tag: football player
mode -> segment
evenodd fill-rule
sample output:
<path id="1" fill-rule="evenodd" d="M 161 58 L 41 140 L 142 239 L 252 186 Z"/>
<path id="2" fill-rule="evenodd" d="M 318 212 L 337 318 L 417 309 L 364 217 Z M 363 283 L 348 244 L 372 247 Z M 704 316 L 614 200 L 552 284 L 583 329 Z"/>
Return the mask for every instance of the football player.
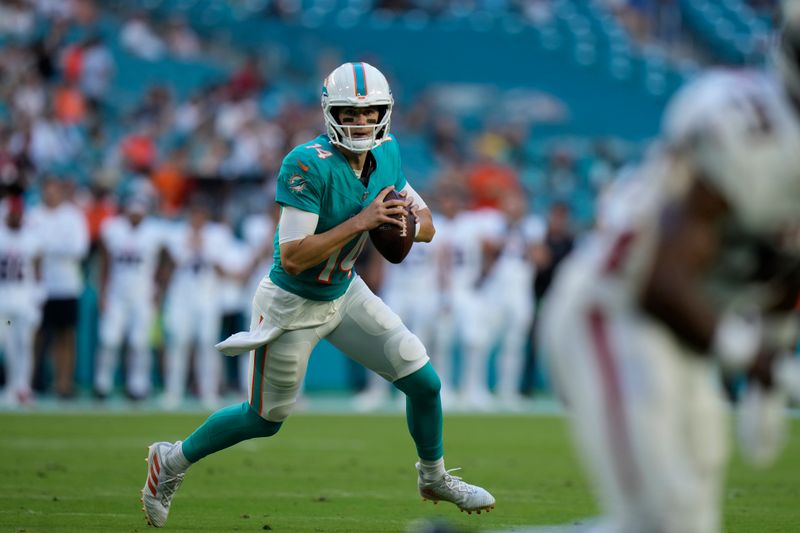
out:
<path id="1" fill-rule="evenodd" d="M 777 75 L 754 72 L 712 72 L 691 83 L 675 97 L 666 111 L 661 144 L 652 152 L 622 194 L 626 201 L 563 265 L 545 305 L 542 334 L 556 381 L 569 409 L 574 436 L 598 490 L 605 517 L 595 530 L 607 532 L 717 533 L 720 529 L 721 490 L 728 452 L 724 403 L 715 374 L 717 365 L 730 372 L 744 372 L 751 390 L 767 396 L 774 392 L 788 360 L 781 356 L 796 342 L 796 328 L 784 327 L 797 298 L 800 258 L 796 226 L 800 221 L 800 9 L 793 1 L 777 53 Z M 778 439 L 766 433 L 751 435 L 769 447 Z M 757 457 L 768 451 L 756 445 L 743 450 Z"/>
<path id="2" fill-rule="evenodd" d="M 21 195 L 7 198 L 5 209 L 0 209 L 4 219 L 0 229 L 0 348 L 3 352 L 6 369 L 6 385 L 4 401 L 12 405 L 26 405 L 32 401 L 31 384 L 33 365 L 33 337 L 41 316 L 41 307 L 44 294 L 41 286 L 40 243 L 37 235 L 30 226 L 24 223 L 24 204 Z"/>
<path id="3" fill-rule="evenodd" d="M 528 213 L 527 199 L 523 190 L 505 196 L 500 201 L 501 217 L 494 235 L 485 237 L 484 258 L 485 281 L 480 288 L 484 313 L 483 361 L 476 365 L 476 371 L 486 372 L 492 343 L 499 339 L 500 347 L 497 357 L 497 381 L 494 394 L 503 406 L 514 409 L 520 407 L 522 398 L 520 389 L 530 328 L 533 318 L 535 303 L 531 293 L 535 273 L 534 258 L 537 247 L 542 246 L 545 234 L 545 225 L 539 217 Z M 481 382 L 488 383 L 488 375 Z"/>
<path id="4" fill-rule="evenodd" d="M 482 321 L 483 316 L 479 291 L 479 283 L 483 261 L 482 249 L 483 235 L 490 228 L 497 227 L 497 212 L 493 210 L 469 211 L 464 210 L 466 193 L 457 187 L 447 187 L 439 193 L 438 241 L 438 271 L 440 290 L 440 315 L 437 321 L 433 358 L 443 377 L 443 387 L 452 388 L 455 383 L 451 378 L 453 371 L 453 356 L 456 343 L 460 342 L 462 349 L 462 358 L 458 383 L 459 402 L 469 409 L 488 410 L 492 403 L 488 387 L 485 353 L 486 335 Z"/>
<path id="5" fill-rule="evenodd" d="M 164 234 L 160 223 L 148 216 L 151 200 L 143 195 L 136 195 L 126 201 L 124 213 L 106 220 L 101 227 L 100 278 L 99 284 L 100 326 L 100 344 L 94 381 L 95 393 L 99 398 L 106 398 L 112 391 L 121 345 L 127 337 L 130 352 L 127 359 L 126 386 L 127 395 L 135 400 L 142 400 L 150 393 L 151 383 L 152 355 L 149 346 L 149 335 L 155 313 L 155 276 L 158 259 L 164 243 Z"/>
<path id="6" fill-rule="evenodd" d="M 485 489 L 467 483 L 444 470 L 440 382 L 419 339 L 405 327 L 400 318 L 368 289 L 352 267 L 371 229 L 383 223 L 402 225 L 393 217 L 413 204 L 418 220 L 416 240 L 427 242 L 435 235 L 429 209 L 407 182 L 400 164 L 398 143 L 389 132 L 393 99 L 383 73 L 367 63 L 345 63 L 334 70 L 322 83 L 322 104 L 327 133 L 295 148 L 284 159 L 277 181 L 277 202 L 283 206 L 275 243 L 274 264 L 269 276 L 260 283 L 253 302 L 253 318 L 250 331 L 236 334 L 217 346 L 228 355 L 251 351 L 251 384 L 249 401 L 217 411 L 182 443 L 157 442 L 151 446 L 148 458 L 148 475 L 142 494 L 147 521 L 156 526 L 164 525 L 172 498 L 190 465 L 211 454 L 248 438 L 274 436 L 293 409 L 312 349 L 323 337 L 360 364 L 381 375 L 407 395 L 407 422 L 420 459 L 416 465 L 418 489 L 424 499 L 448 501 L 469 512 L 492 509 L 495 500 Z M 391 189 L 405 192 L 407 199 L 383 200 Z"/>
<path id="7" fill-rule="evenodd" d="M 165 299 L 165 323 L 166 335 L 164 407 L 170 409 L 177 407 L 183 399 L 187 380 L 189 358 L 193 344 L 195 349 L 195 379 L 200 399 L 206 408 L 212 408 L 218 400 L 222 368 L 220 356 L 212 347 L 219 337 L 221 324 L 221 313 L 219 297 L 220 278 L 224 273 L 224 255 L 229 246 L 230 232 L 227 228 L 210 222 L 210 206 L 202 199 L 196 199 L 190 207 L 187 221 L 178 223 L 172 228 L 166 245 L 169 256 L 174 266 Z"/>

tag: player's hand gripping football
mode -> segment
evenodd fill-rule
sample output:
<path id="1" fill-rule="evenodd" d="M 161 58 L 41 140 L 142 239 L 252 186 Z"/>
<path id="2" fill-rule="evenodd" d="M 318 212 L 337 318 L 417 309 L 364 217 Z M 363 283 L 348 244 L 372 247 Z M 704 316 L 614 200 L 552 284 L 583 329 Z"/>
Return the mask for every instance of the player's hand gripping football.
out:
<path id="1" fill-rule="evenodd" d="M 405 213 L 410 201 L 401 199 L 385 200 L 385 198 L 389 192 L 394 190 L 394 187 L 390 186 L 381 190 L 373 201 L 360 212 L 356 217 L 362 230 L 370 230 L 379 226 L 385 223 L 390 223 L 403 228 L 404 223 L 398 218 L 394 218 Z"/>

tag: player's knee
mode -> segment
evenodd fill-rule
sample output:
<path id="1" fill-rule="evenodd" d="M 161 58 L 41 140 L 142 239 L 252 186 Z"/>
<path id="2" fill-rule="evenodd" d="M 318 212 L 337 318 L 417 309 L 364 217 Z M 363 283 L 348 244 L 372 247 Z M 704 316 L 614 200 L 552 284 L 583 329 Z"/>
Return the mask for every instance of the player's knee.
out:
<path id="1" fill-rule="evenodd" d="M 293 410 L 296 402 L 292 400 L 293 401 L 268 407 L 265 411 L 262 416 L 266 422 L 277 423 L 279 424 L 286 420 Z"/>
<path id="2" fill-rule="evenodd" d="M 249 426 L 253 429 L 254 436 L 265 437 L 269 437 L 275 435 L 280 429 L 282 425 L 282 420 L 278 421 L 269 420 L 260 416 L 246 401 L 243 405 L 243 409 L 250 422 Z"/>
<path id="3" fill-rule="evenodd" d="M 432 364 L 428 363 L 424 366 L 410 375 L 398 380 L 394 383 L 397 388 L 402 391 L 408 396 L 412 398 L 434 398 L 439 395 L 441 388 L 441 381 L 438 375 L 433 369 Z"/>

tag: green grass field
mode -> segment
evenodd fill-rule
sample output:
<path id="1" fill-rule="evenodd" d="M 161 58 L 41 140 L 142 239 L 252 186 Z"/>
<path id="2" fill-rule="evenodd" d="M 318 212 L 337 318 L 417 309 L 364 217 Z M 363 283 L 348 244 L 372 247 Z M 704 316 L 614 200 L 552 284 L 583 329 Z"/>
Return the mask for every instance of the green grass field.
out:
<path id="1" fill-rule="evenodd" d="M 488 487 L 498 499 L 497 509 L 488 514 L 468 516 L 450 505 L 422 503 L 416 492 L 415 453 L 402 416 L 312 415 L 298 414 L 289 419 L 277 437 L 246 442 L 208 458 L 192 468 L 174 502 L 166 531 L 403 532 L 415 518 L 436 517 L 473 530 L 510 528 L 525 524 L 556 524 L 596 514 L 596 507 L 572 452 L 562 419 L 554 417 L 510 416 L 448 416 L 444 424 L 447 466 L 461 466 L 465 479 Z M 183 438 L 205 418 L 195 414 L 1 414 L 0 419 L 0 531 L 27 532 L 146 531 L 138 494 L 145 480 L 146 446 L 153 441 Z M 725 530 L 729 533 L 800 532 L 800 423 L 794 421 L 792 442 L 777 465 L 766 471 L 755 471 L 734 460 L 725 494 Z"/>

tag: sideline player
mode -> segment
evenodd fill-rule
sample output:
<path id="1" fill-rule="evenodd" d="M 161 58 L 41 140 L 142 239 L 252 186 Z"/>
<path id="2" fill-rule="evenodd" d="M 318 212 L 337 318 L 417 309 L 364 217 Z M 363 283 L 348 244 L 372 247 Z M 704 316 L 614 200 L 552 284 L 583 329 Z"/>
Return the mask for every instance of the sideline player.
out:
<path id="1" fill-rule="evenodd" d="M 0 228 L 0 348 L 3 352 L 6 370 L 6 385 L 4 401 L 12 405 L 26 405 L 32 402 L 31 384 L 33 365 L 33 337 L 41 316 L 41 307 L 44 294 L 41 285 L 40 241 L 38 236 L 24 220 L 24 204 L 21 195 L 7 198 L 5 209 L 0 209 L 4 221 Z"/>
<path id="2" fill-rule="evenodd" d="M 114 383 L 114 374 L 118 363 L 120 347 L 127 336 L 130 353 L 128 355 L 126 392 L 131 399 L 142 400 L 149 394 L 151 387 L 152 356 L 149 346 L 149 335 L 155 311 L 155 276 L 158 259 L 163 246 L 164 236 L 160 224 L 148 216 L 150 200 L 143 196 L 135 196 L 126 201 L 125 214 L 108 219 L 101 228 L 101 247 L 100 289 L 99 301 L 101 306 L 100 347 L 96 368 L 94 384 L 96 397 L 105 398 L 111 393 Z"/>
<path id="3" fill-rule="evenodd" d="M 215 413 L 182 443 L 156 442 L 149 448 L 147 480 L 142 492 L 145 513 L 150 524 L 161 527 L 167 519 L 170 503 L 188 468 L 203 457 L 247 439 L 275 435 L 293 409 L 312 349 L 323 337 L 359 363 L 386 378 L 407 395 L 407 425 L 417 448 L 418 490 L 424 499 L 448 501 L 469 512 L 491 509 L 496 501 L 487 491 L 448 473 L 444 468 L 440 382 L 419 339 L 407 330 L 398 316 L 373 294 L 351 268 L 368 236 L 367 231 L 383 223 L 401 224 L 390 215 L 402 213 L 408 204 L 416 207 L 418 223 L 417 241 L 431 241 L 434 231 L 429 209 L 407 183 L 401 167 L 396 139 L 388 134 L 393 101 L 385 76 L 367 63 L 345 63 L 333 71 L 323 82 L 322 105 L 328 133 L 293 149 L 284 160 L 278 179 L 276 200 L 282 205 L 273 268 L 256 292 L 251 330 L 233 336 L 217 346 L 228 355 L 250 351 L 252 379 L 249 402 L 225 408 Z M 392 187 L 406 193 L 408 200 L 383 200 Z"/>
<path id="4" fill-rule="evenodd" d="M 220 356 L 213 348 L 213 344 L 218 341 L 221 324 L 221 316 L 219 296 L 220 280 L 224 273 L 224 255 L 229 246 L 230 232 L 227 227 L 209 222 L 210 208 L 205 199 L 196 198 L 190 206 L 187 221 L 176 224 L 167 240 L 167 250 L 174 266 L 165 300 L 164 320 L 167 334 L 165 370 L 165 388 L 162 403 L 165 408 L 172 409 L 178 407 L 184 396 L 192 346 L 195 346 L 195 375 L 199 396 L 202 404 L 209 409 L 217 407 L 222 374 L 222 362 Z"/>
<path id="5" fill-rule="evenodd" d="M 665 114 L 662 141 L 638 171 L 638 178 L 620 190 L 626 203 L 565 262 L 544 308 L 543 337 L 559 389 L 570 411 L 574 437 L 597 488 L 605 517 L 592 531 L 614 532 L 713 533 L 720 531 L 723 477 L 728 455 L 724 401 L 716 379 L 717 365 L 730 372 L 746 372 L 749 390 L 771 394 L 787 360 L 779 356 L 793 344 L 793 336 L 780 333 L 797 296 L 800 259 L 797 226 L 800 221 L 800 64 L 800 19 L 790 19 L 778 52 L 778 76 L 753 72 L 713 72 L 682 89 Z M 774 435 L 750 434 L 769 445 Z M 742 450 L 756 456 L 763 455 L 756 447 Z"/>

